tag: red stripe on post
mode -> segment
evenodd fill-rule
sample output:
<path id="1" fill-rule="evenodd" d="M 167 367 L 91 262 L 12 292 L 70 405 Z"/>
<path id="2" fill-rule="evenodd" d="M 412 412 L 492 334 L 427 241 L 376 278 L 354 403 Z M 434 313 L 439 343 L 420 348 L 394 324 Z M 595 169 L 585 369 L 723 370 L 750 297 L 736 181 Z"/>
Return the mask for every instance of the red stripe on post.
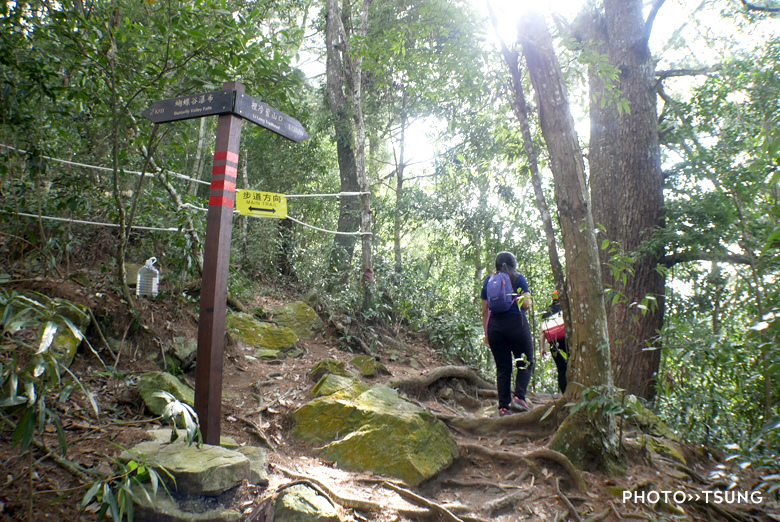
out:
<path id="1" fill-rule="evenodd" d="M 225 165 L 214 165 L 212 171 L 212 175 L 230 175 L 235 177 L 237 173 L 237 168 L 233 166 Z"/>
<path id="2" fill-rule="evenodd" d="M 214 154 L 214 160 L 217 161 L 226 160 L 237 164 L 239 158 L 238 154 L 233 152 L 227 151 L 216 151 Z"/>
<path id="3" fill-rule="evenodd" d="M 211 190 L 226 190 L 231 192 L 235 192 L 236 188 L 236 183 L 226 180 L 213 180 L 211 184 Z"/>
<path id="4" fill-rule="evenodd" d="M 224 206 L 234 208 L 235 204 L 235 200 L 231 198 L 223 197 L 209 197 L 209 206 Z"/>

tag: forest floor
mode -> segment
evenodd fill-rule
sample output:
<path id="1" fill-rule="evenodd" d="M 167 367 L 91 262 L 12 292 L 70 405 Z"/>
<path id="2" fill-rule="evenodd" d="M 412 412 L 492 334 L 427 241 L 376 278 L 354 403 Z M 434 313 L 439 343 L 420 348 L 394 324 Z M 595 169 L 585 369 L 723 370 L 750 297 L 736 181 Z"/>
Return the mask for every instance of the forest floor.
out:
<path id="1" fill-rule="evenodd" d="M 347 350 L 332 326 L 327 326 L 316 338 L 299 342 L 304 355 L 279 361 L 253 360 L 228 340 L 225 350 L 222 433 L 243 444 L 260 446 L 263 438 L 269 448 L 269 487 L 263 488 L 245 483 L 221 499 L 246 514 L 244 520 L 265 520 L 257 515 L 261 505 L 286 484 L 304 477 L 326 485 L 335 494 L 377 503 L 382 509 L 370 511 L 339 506 L 344 521 L 461 520 L 710 520 L 780 520 L 778 504 L 762 497 L 739 503 L 704 495 L 730 486 L 736 492 L 752 492 L 759 479 L 750 470 L 737 472 L 705 449 L 678 445 L 687 460 L 685 465 L 636 447 L 643 434 L 628 429 L 624 434 L 626 474 L 612 478 L 598 472 L 582 471 L 586 490 L 574 489 L 570 472 L 542 454 L 549 437 L 533 438 L 521 432 L 508 431 L 491 436 L 473 436 L 461 430 L 452 430 L 462 454 L 450 468 L 416 489 L 384 477 L 346 471 L 317 457 L 315 447 L 291 439 L 292 411 L 311 399 L 311 367 L 327 356 L 347 363 L 356 355 Z M 95 352 L 83 347 L 71 369 L 96 396 L 102 409 L 99 418 L 94 415 L 83 393 L 73 393 L 64 401 L 51 400 L 49 406 L 59 414 L 67 435 L 67 462 L 112 475 L 114 459 L 125 448 L 146 440 L 145 431 L 162 426 L 160 419 L 148 415 L 134 385 L 141 373 L 160 369 L 151 357 L 160 353 L 161 342 L 179 336 L 197 337 L 197 304 L 172 299 L 140 300 L 135 304 L 145 329 L 132 332 L 133 315 L 109 287 L 85 286 L 73 278 L 56 280 L 32 277 L 17 287 L 89 305 L 105 329 L 124 341 L 117 355 L 106 348 L 93 327 L 89 337 Z M 99 505 L 79 506 L 88 486 L 57 455 L 55 428 L 47 426 L 40 441 L 46 444 L 21 453 L 11 442 L 13 417 L 3 416 L 0 428 L 0 521 L 97 520 Z M 425 335 L 400 329 L 383 332 L 394 340 L 392 348 L 379 346 L 373 354 L 398 378 L 426 375 L 435 369 L 459 362 L 446 360 L 427 341 Z M 494 403 L 457 401 L 432 389 L 412 399 L 441 417 L 486 415 L 485 422 L 496 416 Z M 282 287 L 269 285 L 269 290 L 245 305 L 267 309 L 294 301 L 298 296 Z M 702 493 L 700 501 L 672 502 L 672 494 Z M 546 408 L 553 398 L 544 394 L 529 395 L 537 408 Z M 469 394 L 469 382 L 449 378 L 446 385 Z M 621 490 L 646 495 L 624 502 Z M 726 471 L 726 480 L 710 478 L 712 471 Z M 102 363 L 117 367 L 115 372 L 107 372 Z M 193 375 L 182 377 L 194 386 Z M 665 491 L 671 501 L 662 502 Z"/>

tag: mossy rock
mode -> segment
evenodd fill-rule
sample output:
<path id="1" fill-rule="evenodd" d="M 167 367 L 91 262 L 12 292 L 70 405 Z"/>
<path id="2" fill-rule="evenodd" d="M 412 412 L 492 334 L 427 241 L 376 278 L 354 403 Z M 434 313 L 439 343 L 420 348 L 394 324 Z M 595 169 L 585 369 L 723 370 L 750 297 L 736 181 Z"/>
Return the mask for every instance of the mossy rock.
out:
<path id="1" fill-rule="evenodd" d="M 274 522 L 339 522 L 340 518 L 336 509 L 329 499 L 323 496 L 316 490 L 304 484 L 298 484 L 282 490 L 277 497 L 274 504 Z"/>
<path id="2" fill-rule="evenodd" d="M 647 447 L 651 452 L 677 461 L 687 466 L 686 460 L 676 443 L 673 442 L 660 437 L 646 436 Z"/>
<path id="3" fill-rule="evenodd" d="M 200 447 L 179 442 L 169 444 L 152 441 L 146 441 L 120 453 L 119 460 L 126 463 L 132 460 L 147 462 L 151 466 L 160 470 L 159 475 L 168 488 L 181 494 L 217 496 L 252 477 L 250 460 L 240 452 L 221 447 L 204 444 Z"/>
<path id="4" fill-rule="evenodd" d="M 155 415 L 162 415 L 168 403 L 164 398 L 152 396 L 155 391 L 164 391 L 169 393 L 179 401 L 188 405 L 194 407 L 194 390 L 188 385 L 176 377 L 166 372 L 148 372 L 141 377 L 138 384 L 138 390 L 144 401 L 148 409 Z"/>
<path id="5" fill-rule="evenodd" d="M 313 337 L 322 330 L 324 325 L 322 320 L 311 306 L 301 301 L 297 301 L 290 304 L 275 309 L 272 314 L 274 322 L 278 324 L 289 328 L 294 331 L 298 337 L 308 339 Z"/>
<path id="6" fill-rule="evenodd" d="M 629 419 L 639 427 L 644 432 L 663 437 L 670 440 L 679 441 L 677 434 L 668 426 L 652 411 L 646 407 L 637 399 L 633 396 L 628 396 L 628 406 L 626 409 L 629 415 Z"/>
<path id="7" fill-rule="evenodd" d="M 154 493 L 149 484 L 132 486 L 134 506 L 134 519 L 138 521 L 155 522 L 161 521 L 170 522 L 238 522 L 242 520 L 243 516 L 241 512 L 235 509 L 219 505 L 212 507 L 211 503 L 203 501 L 198 498 L 186 503 L 186 508 L 178 500 L 173 498 L 161 487 Z"/>
<path id="8" fill-rule="evenodd" d="M 302 406 L 292 414 L 296 424 L 292 431 L 293 437 L 299 440 L 329 443 L 320 450 L 320 457 L 337 462 L 344 469 L 388 474 L 416 486 L 449 466 L 458 455 L 457 445 L 448 428 L 428 411 L 400 397 L 396 390 L 382 385 L 377 385 L 359 394 L 354 395 L 367 385 L 357 380 L 327 374 L 318 385 L 320 391 L 326 388 L 335 392 L 320 397 Z"/>
<path id="9" fill-rule="evenodd" d="M 311 371 L 310 376 L 314 382 L 318 382 L 325 374 L 332 374 L 346 377 L 350 377 L 345 368 L 344 363 L 332 358 L 326 358 L 315 364 Z"/>
<path id="10" fill-rule="evenodd" d="M 331 396 L 332 398 L 353 399 L 369 390 L 371 386 L 357 379 L 334 374 L 325 374 L 319 381 L 312 390 L 312 395 L 315 397 Z"/>
<path id="11" fill-rule="evenodd" d="M 228 332 L 238 340 L 250 346 L 275 350 L 285 350 L 293 348 L 299 340 L 294 331 L 286 327 L 277 327 L 270 324 L 256 320 L 253 316 L 243 313 L 229 313 L 226 318 L 226 325 Z"/>
<path id="12" fill-rule="evenodd" d="M 357 368 L 364 377 L 376 377 L 380 375 L 391 375 L 391 374 L 384 365 L 373 357 L 369 356 L 357 356 L 351 360 L 351 364 Z"/>

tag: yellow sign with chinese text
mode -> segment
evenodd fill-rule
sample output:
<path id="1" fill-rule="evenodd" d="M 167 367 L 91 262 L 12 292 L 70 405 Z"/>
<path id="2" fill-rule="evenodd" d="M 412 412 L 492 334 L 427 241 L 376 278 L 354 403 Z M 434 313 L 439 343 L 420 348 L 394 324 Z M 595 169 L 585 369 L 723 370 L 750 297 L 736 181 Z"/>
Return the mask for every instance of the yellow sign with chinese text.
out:
<path id="1" fill-rule="evenodd" d="M 239 189 L 236 195 L 236 208 L 240 214 L 245 215 L 283 219 L 287 217 L 287 202 L 286 197 L 282 194 Z"/>

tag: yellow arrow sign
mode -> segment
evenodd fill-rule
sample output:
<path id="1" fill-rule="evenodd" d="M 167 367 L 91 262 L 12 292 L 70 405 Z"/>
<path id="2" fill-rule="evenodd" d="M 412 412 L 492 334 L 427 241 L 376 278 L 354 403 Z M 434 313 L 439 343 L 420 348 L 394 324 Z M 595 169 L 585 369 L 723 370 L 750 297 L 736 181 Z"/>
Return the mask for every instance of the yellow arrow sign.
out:
<path id="1" fill-rule="evenodd" d="M 287 201 L 284 195 L 276 193 L 264 192 L 239 189 L 236 196 L 236 208 L 240 214 L 245 215 L 283 219 L 287 217 Z"/>

